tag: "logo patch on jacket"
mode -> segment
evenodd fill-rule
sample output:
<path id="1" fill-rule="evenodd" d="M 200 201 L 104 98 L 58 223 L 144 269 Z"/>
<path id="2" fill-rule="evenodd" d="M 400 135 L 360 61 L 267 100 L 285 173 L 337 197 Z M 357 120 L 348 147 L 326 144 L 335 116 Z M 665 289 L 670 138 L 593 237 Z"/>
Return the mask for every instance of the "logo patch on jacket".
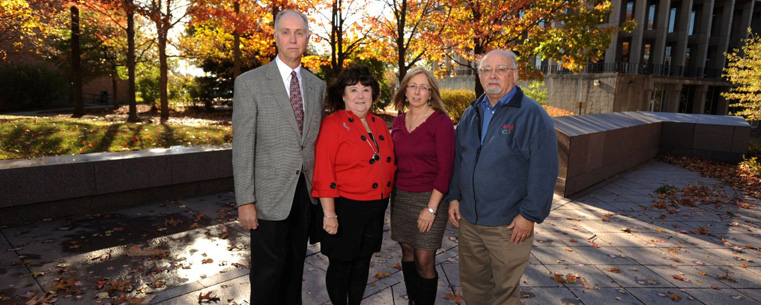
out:
<path id="1" fill-rule="evenodd" d="M 507 124 L 503 124 L 501 131 L 502 134 L 511 134 L 514 130 L 514 125 L 510 124 L 510 125 Z"/>

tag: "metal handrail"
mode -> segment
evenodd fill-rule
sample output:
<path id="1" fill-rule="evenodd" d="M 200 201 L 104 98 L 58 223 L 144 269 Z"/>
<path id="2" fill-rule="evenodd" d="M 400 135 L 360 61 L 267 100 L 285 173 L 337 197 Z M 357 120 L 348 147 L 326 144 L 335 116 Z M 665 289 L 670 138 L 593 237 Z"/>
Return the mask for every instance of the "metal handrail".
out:
<path id="1" fill-rule="evenodd" d="M 722 69 L 701 67 L 685 66 L 662 64 L 618 62 L 614 63 L 590 63 L 585 66 L 580 73 L 614 73 L 637 74 L 664 76 L 690 77 L 697 78 L 707 78 L 718 79 L 722 78 Z M 543 64 L 540 68 L 543 74 L 573 74 L 574 72 L 559 65 L 549 65 Z"/>

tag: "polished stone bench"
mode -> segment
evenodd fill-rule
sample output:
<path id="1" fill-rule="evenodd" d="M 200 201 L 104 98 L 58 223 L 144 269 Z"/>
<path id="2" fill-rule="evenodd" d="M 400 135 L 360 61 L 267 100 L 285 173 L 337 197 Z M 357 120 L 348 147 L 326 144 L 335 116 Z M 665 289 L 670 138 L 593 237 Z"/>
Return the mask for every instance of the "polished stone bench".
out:
<path id="1" fill-rule="evenodd" d="M 747 150 L 750 136 L 750 126 L 742 117 L 728 116 L 637 111 L 581 115 L 553 118 L 557 135 L 560 164 L 559 175 L 555 189 L 556 194 L 566 197 L 581 191 L 655 157 L 660 153 L 734 163 L 740 162 Z"/>
<path id="2" fill-rule="evenodd" d="M 13 215 L 10 217 L 0 217 L 0 226 L 48 217 L 92 213 L 99 213 L 115 209 L 151 202 L 232 191 L 233 187 L 231 153 L 230 145 L 207 147 L 175 147 L 168 149 L 152 149 L 126 152 L 104 153 L 38 158 L 26 160 L 0 160 L 0 211 L 0 215 Z"/>

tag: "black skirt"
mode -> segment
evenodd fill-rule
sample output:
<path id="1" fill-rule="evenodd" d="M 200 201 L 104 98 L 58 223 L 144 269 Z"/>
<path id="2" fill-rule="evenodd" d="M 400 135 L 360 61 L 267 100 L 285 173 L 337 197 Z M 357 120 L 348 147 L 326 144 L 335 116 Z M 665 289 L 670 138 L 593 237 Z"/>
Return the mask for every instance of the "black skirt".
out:
<path id="1" fill-rule="evenodd" d="M 318 239 L 321 243 L 321 252 L 332 260 L 349 261 L 361 257 L 368 257 L 381 249 L 385 211 L 388 204 L 388 199 L 369 201 L 359 201 L 340 197 L 335 199 L 335 211 L 338 216 L 338 232 L 334 235 L 330 235 L 322 229 L 322 212 L 320 207 L 315 207 L 321 219 L 313 222 L 319 225 Z"/>

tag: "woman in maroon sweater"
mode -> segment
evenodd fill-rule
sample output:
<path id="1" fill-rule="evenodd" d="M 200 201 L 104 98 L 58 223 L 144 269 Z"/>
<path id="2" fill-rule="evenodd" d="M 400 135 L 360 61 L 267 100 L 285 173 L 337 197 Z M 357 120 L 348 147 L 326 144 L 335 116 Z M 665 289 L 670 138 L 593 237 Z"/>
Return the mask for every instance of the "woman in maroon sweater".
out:
<path id="1" fill-rule="evenodd" d="M 392 135 L 397 163 L 396 187 L 391 196 L 391 238 L 400 243 L 402 250 L 402 267 L 410 304 L 434 304 L 436 294 L 438 278 L 434 265 L 435 251 L 440 248 L 447 221 L 447 203 L 442 201 L 443 196 L 447 193 L 453 165 L 455 141 L 453 123 L 447 114 L 439 92 L 438 84 L 433 74 L 424 68 L 414 68 L 407 73 L 402 81 L 393 101 L 395 108 L 400 112 L 408 110 L 395 119 L 392 126 Z"/>

